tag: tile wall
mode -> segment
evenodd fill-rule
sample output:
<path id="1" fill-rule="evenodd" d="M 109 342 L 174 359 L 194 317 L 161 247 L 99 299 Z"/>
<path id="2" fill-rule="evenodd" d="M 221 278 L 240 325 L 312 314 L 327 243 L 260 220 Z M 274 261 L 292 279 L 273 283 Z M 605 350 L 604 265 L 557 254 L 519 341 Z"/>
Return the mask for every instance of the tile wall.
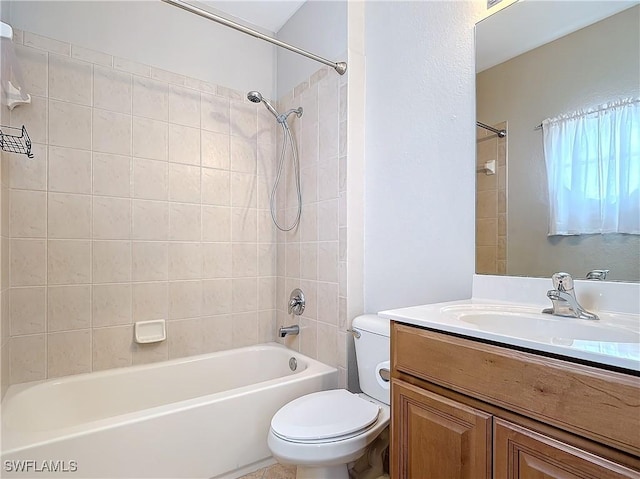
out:
<path id="1" fill-rule="evenodd" d="M 347 349 L 347 279 L 346 157 L 347 117 L 347 77 L 336 75 L 325 66 L 279 101 L 282 112 L 302 106 L 304 112 L 300 119 L 292 117 L 290 122 L 295 135 L 300 138 L 300 160 L 302 203 L 302 217 L 298 227 L 287 233 L 280 232 L 277 236 L 278 259 L 277 268 L 278 326 L 299 323 L 302 331 L 298 337 L 287 338 L 285 342 L 303 353 L 317 358 L 323 362 L 339 368 L 341 388 L 346 386 Z M 295 185 L 292 175 L 286 177 L 286 187 L 278 197 L 279 222 L 290 225 L 296 213 L 297 200 Z M 287 314 L 286 308 L 290 292 L 300 286 L 307 298 L 307 306 L 302 316 L 297 318 Z"/>
<path id="2" fill-rule="evenodd" d="M 266 192 L 273 170 L 275 124 L 269 112 L 246 100 L 243 93 L 24 32 L 18 32 L 17 51 L 33 104 L 14 109 L 10 120 L 13 125 L 26 124 L 34 144 L 35 159 L 10 154 L 6 160 L 9 172 L 10 274 L 10 382 L 17 383 L 191 355 L 274 340 L 275 320 L 276 262 L 275 231 L 269 218 Z M 167 319 L 168 341 L 151 345 L 138 345 L 133 342 L 133 321 Z"/>
<path id="3" fill-rule="evenodd" d="M 8 163 L 7 153 L 0 152 L 0 379 L 0 398 L 3 397 L 10 383 L 9 364 L 10 352 L 9 310 L 9 198 L 8 173 L 6 166 Z M 0 105 L 0 125 L 8 125 L 10 121 L 9 110 L 5 107 Z"/>
<path id="4" fill-rule="evenodd" d="M 9 328 L 3 328 L 2 362 L 12 384 L 186 356 L 274 340 L 277 325 L 295 322 L 284 310 L 290 289 L 301 287 L 309 297 L 299 337 L 285 340 L 285 344 L 342 369 L 341 380 L 346 382 L 346 223 L 344 203 L 346 152 L 346 83 L 323 68 L 281 100 L 280 108 L 299 103 L 306 109 L 302 120 L 290 119 L 299 146 L 302 170 L 303 209 L 301 226 L 289 234 L 277 234 L 269 214 L 269 193 L 275 174 L 276 149 L 281 133 L 272 115 L 264 107 L 248 102 L 244 93 L 29 33 L 16 32 L 16 48 L 33 104 L 14 109 L 9 120 L 14 125 L 26 124 L 34 144 L 35 159 L 10 154 L 3 158 L 3 226 L 3 256 L 7 252 L 7 281 L 2 280 L 2 298 L 9 298 Z M 133 340 L 133 322 L 154 319 L 167 319 L 168 341 L 151 345 L 136 345 Z M 289 214 L 291 192 L 279 195 L 280 213 Z M 289 188 L 291 178 L 288 172 L 284 191 Z"/>
<path id="5" fill-rule="evenodd" d="M 507 170 L 507 138 L 500 138 L 495 134 L 477 126 L 477 147 L 476 220 L 476 274 L 507 274 L 507 215 L 506 186 Z M 486 161 L 496 160 L 496 174 L 488 175 L 482 171 Z M 507 123 L 503 122 L 492 126 L 497 129 L 507 129 Z"/>

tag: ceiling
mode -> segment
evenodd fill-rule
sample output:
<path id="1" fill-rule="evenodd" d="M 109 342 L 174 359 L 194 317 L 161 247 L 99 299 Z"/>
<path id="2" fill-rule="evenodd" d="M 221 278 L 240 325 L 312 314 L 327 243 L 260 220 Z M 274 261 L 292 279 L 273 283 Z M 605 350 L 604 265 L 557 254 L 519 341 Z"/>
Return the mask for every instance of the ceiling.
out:
<path id="1" fill-rule="evenodd" d="M 215 0 L 205 0 L 200 2 L 222 13 L 261 28 L 261 29 L 276 33 L 307 0 L 225 0 L 221 1 Z"/>

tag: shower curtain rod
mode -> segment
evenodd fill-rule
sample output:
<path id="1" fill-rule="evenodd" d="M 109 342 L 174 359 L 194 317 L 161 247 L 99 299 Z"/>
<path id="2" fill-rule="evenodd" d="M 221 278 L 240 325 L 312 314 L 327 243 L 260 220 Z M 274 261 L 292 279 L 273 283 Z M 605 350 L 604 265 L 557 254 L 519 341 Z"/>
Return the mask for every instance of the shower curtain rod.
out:
<path id="1" fill-rule="evenodd" d="M 244 33 L 286 49 L 307 57 L 311 59 L 332 67 L 336 72 L 342 75 L 346 72 L 347 66 L 347 62 L 333 62 L 314 54 L 263 34 L 257 31 L 244 26 L 218 15 L 212 13 L 180 0 L 160 0 L 169 4 L 229 27 Z"/>
<path id="2" fill-rule="evenodd" d="M 490 131 L 497 134 L 499 138 L 503 138 L 505 137 L 507 133 L 505 129 L 499 130 L 494 128 L 481 122 L 476 122 L 477 126 Z"/>

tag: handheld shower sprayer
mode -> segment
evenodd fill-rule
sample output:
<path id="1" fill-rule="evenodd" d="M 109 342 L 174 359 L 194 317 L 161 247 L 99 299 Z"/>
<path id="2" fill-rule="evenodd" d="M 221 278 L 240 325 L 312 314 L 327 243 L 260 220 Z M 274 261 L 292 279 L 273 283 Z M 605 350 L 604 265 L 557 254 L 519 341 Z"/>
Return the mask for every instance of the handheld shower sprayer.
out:
<path id="1" fill-rule="evenodd" d="M 254 103 L 264 103 L 265 107 L 273 114 L 283 130 L 283 137 L 282 148 L 279 159 L 275 181 L 270 196 L 270 210 L 273 222 L 278 229 L 282 231 L 292 231 L 299 223 L 300 219 L 302 202 L 300 182 L 300 171 L 298 154 L 296 144 L 290 129 L 287 123 L 287 118 L 294 112 L 299 119 L 303 113 L 302 106 L 295 109 L 291 109 L 280 115 L 275 108 L 257 91 L 250 91 L 247 95 L 247 99 Z M 282 226 L 278 223 L 276 216 L 275 198 L 278 185 L 282 176 L 286 154 L 287 143 L 291 144 L 294 175 L 297 197 L 297 210 L 296 217 L 292 225 L 288 227 Z"/>
<path id="2" fill-rule="evenodd" d="M 265 107 L 274 115 L 279 123 L 282 124 L 286 121 L 287 118 L 290 114 L 295 113 L 299 119 L 302 115 L 303 111 L 301 107 L 294 109 L 290 110 L 283 114 L 279 114 L 275 108 L 265 99 L 263 97 L 261 93 L 257 91 L 251 91 L 247 93 L 247 97 L 251 102 L 258 103 L 264 103 Z"/>

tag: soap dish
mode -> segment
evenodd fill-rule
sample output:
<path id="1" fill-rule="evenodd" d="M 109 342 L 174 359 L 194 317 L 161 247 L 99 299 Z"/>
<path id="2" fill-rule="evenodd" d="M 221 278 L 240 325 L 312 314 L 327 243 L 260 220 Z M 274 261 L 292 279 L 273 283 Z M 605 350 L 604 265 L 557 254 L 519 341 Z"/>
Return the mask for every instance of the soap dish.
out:
<path id="1" fill-rule="evenodd" d="M 160 342 L 166 340 L 166 333 L 165 320 L 153 320 L 149 321 L 135 322 L 134 333 L 136 343 L 144 344 L 149 343 Z"/>

